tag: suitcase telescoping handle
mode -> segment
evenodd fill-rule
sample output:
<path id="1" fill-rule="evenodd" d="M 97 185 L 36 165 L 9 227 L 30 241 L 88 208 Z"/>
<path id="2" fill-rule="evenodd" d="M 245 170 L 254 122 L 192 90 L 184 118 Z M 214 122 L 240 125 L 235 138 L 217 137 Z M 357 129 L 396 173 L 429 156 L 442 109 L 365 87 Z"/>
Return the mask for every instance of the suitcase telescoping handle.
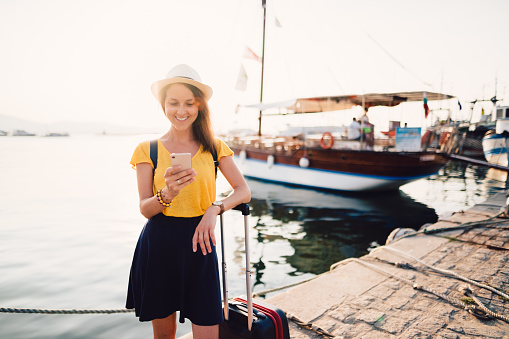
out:
<path id="1" fill-rule="evenodd" d="M 248 217 L 250 213 L 249 205 L 245 203 L 242 203 L 232 209 L 241 211 L 244 217 L 245 239 L 246 276 L 246 294 L 248 313 L 248 330 L 250 331 L 252 327 L 253 317 L 252 295 L 251 286 L 251 271 L 250 266 L 249 243 L 249 234 Z M 221 249 L 222 257 L 222 269 L 223 291 L 224 316 L 225 320 L 228 320 L 228 299 L 227 276 L 227 269 L 225 260 L 224 241 L 223 216 L 221 213 L 220 218 Z"/>

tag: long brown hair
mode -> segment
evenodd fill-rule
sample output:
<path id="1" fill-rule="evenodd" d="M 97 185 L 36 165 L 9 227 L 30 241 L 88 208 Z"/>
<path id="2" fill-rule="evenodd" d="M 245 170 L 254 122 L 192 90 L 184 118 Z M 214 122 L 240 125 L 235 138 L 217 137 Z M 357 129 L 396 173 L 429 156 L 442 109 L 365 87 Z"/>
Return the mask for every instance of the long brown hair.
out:
<path id="1" fill-rule="evenodd" d="M 199 105 L 199 111 L 197 119 L 193 122 L 192 129 L 195 138 L 202 146 L 204 151 L 207 151 L 211 153 L 214 153 L 216 149 L 214 132 L 212 126 L 209 107 L 204 95 L 203 92 L 194 86 L 185 84 L 193 93 L 195 98 Z"/>

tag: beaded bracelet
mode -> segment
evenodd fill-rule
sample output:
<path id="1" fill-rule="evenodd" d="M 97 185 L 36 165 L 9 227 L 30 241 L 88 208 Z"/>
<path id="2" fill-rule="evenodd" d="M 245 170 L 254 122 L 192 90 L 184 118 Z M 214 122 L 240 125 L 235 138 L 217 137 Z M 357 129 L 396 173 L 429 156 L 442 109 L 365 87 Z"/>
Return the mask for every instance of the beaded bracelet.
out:
<path id="1" fill-rule="evenodd" d="M 170 203 L 167 203 L 163 201 L 162 196 L 162 189 L 159 189 L 156 194 L 157 199 L 161 205 L 165 207 L 169 207 L 171 206 Z"/>

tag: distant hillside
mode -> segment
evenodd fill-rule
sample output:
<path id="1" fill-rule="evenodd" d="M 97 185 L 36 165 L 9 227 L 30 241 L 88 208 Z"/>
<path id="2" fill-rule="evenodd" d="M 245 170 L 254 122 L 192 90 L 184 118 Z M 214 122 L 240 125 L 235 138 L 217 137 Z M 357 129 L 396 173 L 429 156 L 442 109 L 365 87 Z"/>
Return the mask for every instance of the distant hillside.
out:
<path id="1" fill-rule="evenodd" d="M 0 130 L 8 132 L 10 136 L 14 130 L 22 130 L 39 135 L 44 135 L 51 132 L 56 133 L 83 134 L 100 134 L 104 133 L 109 134 L 126 134 L 149 133 L 159 132 L 151 128 L 120 126 L 106 123 L 94 122 L 61 122 L 49 124 L 43 124 L 6 115 L 0 114 Z"/>

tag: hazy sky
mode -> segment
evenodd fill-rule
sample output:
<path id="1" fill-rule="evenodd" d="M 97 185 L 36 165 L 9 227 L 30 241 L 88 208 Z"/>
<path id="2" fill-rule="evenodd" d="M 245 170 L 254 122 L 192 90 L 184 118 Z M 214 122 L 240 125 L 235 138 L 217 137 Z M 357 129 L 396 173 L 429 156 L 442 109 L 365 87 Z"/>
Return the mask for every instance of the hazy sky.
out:
<path id="1" fill-rule="evenodd" d="M 248 127 L 256 123 L 257 112 L 248 110 L 234 114 L 237 104 L 254 104 L 259 98 L 260 63 L 243 57 L 246 45 L 261 56 L 263 11 L 260 0 L 186 0 L 145 0 L 141 1 L 115 0 L 0 0 L 0 113 L 39 122 L 76 121 L 98 121 L 131 126 L 157 126 L 165 123 L 160 108 L 150 92 L 151 83 L 164 77 L 170 68 L 179 63 L 188 63 L 200 72 L 203 81 L 213 87 L 214 94 L 210 102 L 217 128 Z M 457 96 L 465 108 L 467 101 L 492 97 L 495 93 L 495 81 L 498 81 L 497 96 L 509 102 L 509 25 L 509 1 L 503 0 L 383 0 L 315 0 L 268 0 L 264 102 L 281 101 L 295 97 L 336 94 L 358 94 L 379 91 L 421 90 L 440 91 Z M 243 92 L 234 89 L 241 64 L 248 74 L 248 89 Z M 281 27 L 276 27 L 276 17 Z"/>

